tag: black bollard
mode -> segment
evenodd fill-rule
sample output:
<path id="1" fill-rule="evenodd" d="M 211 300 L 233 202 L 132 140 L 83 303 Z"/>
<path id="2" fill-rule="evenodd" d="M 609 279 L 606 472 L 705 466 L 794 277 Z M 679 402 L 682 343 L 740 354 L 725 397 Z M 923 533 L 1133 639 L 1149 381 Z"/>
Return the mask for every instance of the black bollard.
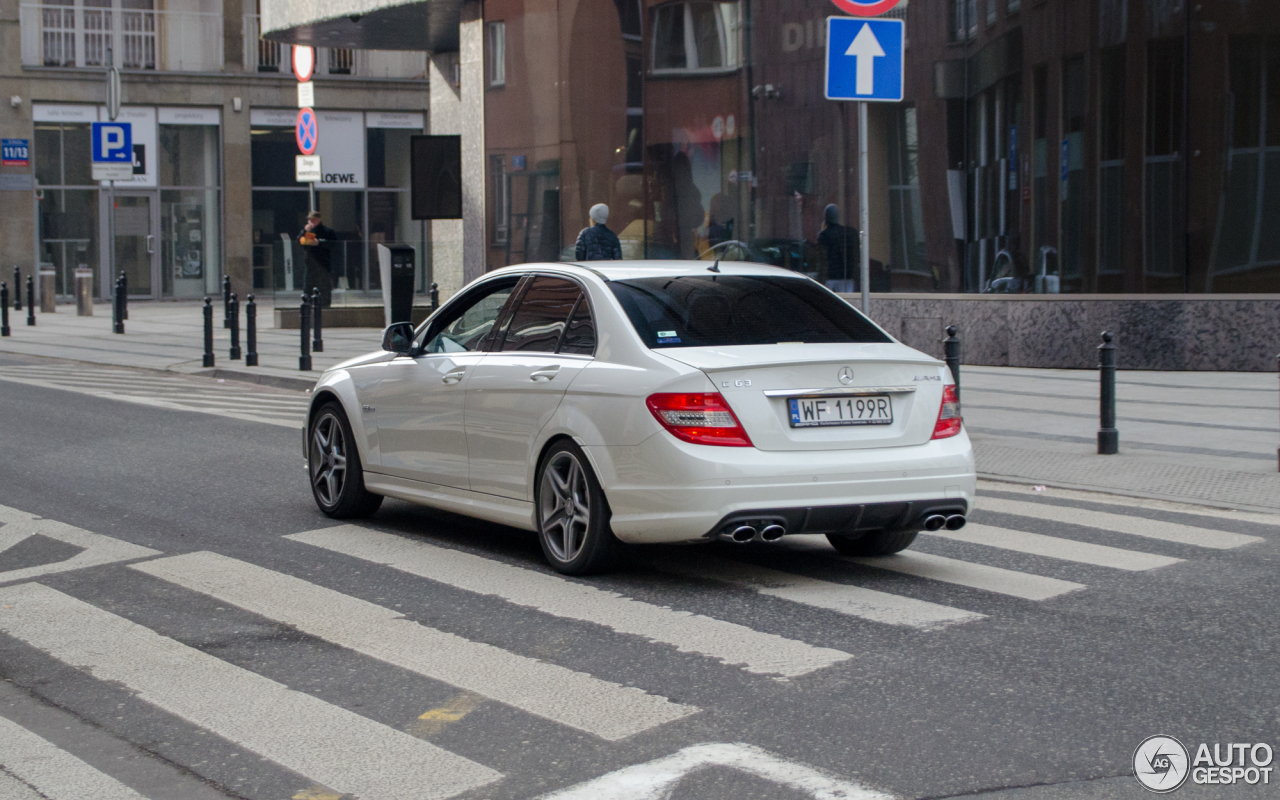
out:
<path id="1" fill-rule="evenodd" d="M 121 295 L 121 320 L 128 320 L 128 287 L 127 276 L 125 272 L 121 271 L 120 275 Z"/>
<path id="2" fill-rule="evenodd" d="M 230 328 L 230 312 L 231 282 L 229 276 L 224 276 L 223 283 L 224 318 L 223 327 Z"/>
<path id="3" fill-rule="evenodd" d="M 312 326 L 313 330 L 312 351 L 316 353 L 323 353 L 322 324 L 322 308 L 321 297 L 318 287 L 314 287 L 312 295 Z"/>
<path id="4" fill-rule="evenodd" d="M 1097 436 L 1098 443 L 1097 450 L 1098 454 L 1118 454 L 1118 432 L 1116 426 L 1116 347 L 1113 343 L 1113 334 L 1105 330 L 1101 335 L 1104 344 L 1098 346 L 1100 378 L 1100 426 Z"/>
<path id="5" fill-rule="evenodd" d="M 14 293 L 15 291 L 13 311 L 22 311 L 21 296 L 22 292 L 21 271 L 19 267 L 15 265 L 14 270 Z"/>
<path id="6" fill-rule="evenodd" d="M 27 326 L 36 326 L 35 312 L 34 283 L 34 277 L 29 275 L 26 282 L 27 292 L 27 309 L 28 313 L 27 322 Z"/>
<path id="7" fill-rule="evenodd" d="M 439 296 L 438 285 L 436 282 L 432 282 L 430 288 L 430 307 L 433 312 L 438 308 L 439 302 Z"/>
<path id="8" fill-rule="evenodd" d="M 246 319 L 246 341 L 245 366 L 258 366 L 258 355 L 256 351 L 256 305 L 254 295 L 248 294 L 245 311 Z"/>
<path id="9" fill-rule="evenodd" d="M 115 282 L 113 294 L 113 333 L 118 334 L 125 334 L 125 329 L 124 321 L 125 315 L 124 302 L 125 282 L 123 275 Z"/>
<path id="10" fill-rule="evenodd" d="M 202 365 L 206 368 L 211 368 L 215 366 L 215 362 L 213 348 L 214 337 L 213 332 L 213 313 L 211 297 L 206 296 L 204 299 L 203 316 L 204 336 L 204 352 Z"/>
<path id="11" fill-rule="evenodd" d="M 310 343 L 310 306 L 308 298 L 304 291 L 301 299 L 300 310 L 300 350 L 299 367 L 300 371 L 311 371 L 312 367 L 311 358 L 309 347 Z"/>
<path id="12" fill-rule="evenodd" d="M 9 310 L 8 306 L 9 296 L 7 284 L 0 282 L 0 337 L 7 337 L 11 335 L 9 323 Z"/>
<path id="13" fill-rule="evenodd" d="M 230 300 L 230 351 L 229 356 L 230 360 L 240 360 L 242 355 L 240 346 L 239 327 L 239 301 L 236 293 L 232 293 Z"/>
<path id="14" fill-rule="evenodd" d="M 951 324 L 945 330 L 948 336 L 943 340 L 944 348 L 944 360 L 949 368 L 955 385 L 956 398 L 960 399 L 960 341 L 957 336 L 958 328 Z"/>

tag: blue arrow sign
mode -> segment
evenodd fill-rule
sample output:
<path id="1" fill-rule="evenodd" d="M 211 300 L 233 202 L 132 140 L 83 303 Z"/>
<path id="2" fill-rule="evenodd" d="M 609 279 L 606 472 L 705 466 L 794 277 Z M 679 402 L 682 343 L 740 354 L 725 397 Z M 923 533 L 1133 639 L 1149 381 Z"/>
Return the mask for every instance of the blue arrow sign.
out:
<path id="1" fill-rule="evenodd" d="M 903 100 L 904 21 L 892 19 L 861 19 L 845 17 L 830 17 L 827 28 L 826 99 L 895 102 Z"/>
<path id="2" fill-rule="evenodd" d="M 133 149 L 131 133 L 131 123 L 123 122 L 95 122 L 91 124 L 92 163 L 122 163 L 133 164 Z"/>

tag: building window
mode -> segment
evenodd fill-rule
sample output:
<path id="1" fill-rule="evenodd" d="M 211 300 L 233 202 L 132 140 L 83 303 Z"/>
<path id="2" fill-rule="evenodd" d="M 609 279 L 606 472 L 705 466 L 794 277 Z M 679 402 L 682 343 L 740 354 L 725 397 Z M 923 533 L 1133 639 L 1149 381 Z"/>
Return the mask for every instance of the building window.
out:
<path id="1" fill-rule="evenodd" d="M 1063 125 L 1060 199 L 1062 213 L 1060 258 L 1061 274 L 1064 279 L 1080 278 L 1082 270 L 1082 243 L 1084 235 L 1084 199 L 1083 142 L 1086 84 L 1083 58 L 1076 57 L 1067 60 L 1063 67 L 1062 121 Z"/>
<path id="2" fill-rule="evenodd" d="M 1098 135 L 1099 157 L 1098 195 L 1098 275 L 1123 274 L 1123 191 L 1125 90 L 1126 82 L 1125 51 L 1123 47 L 1115 47 L 1101 51 L 1099 69 L 1099 131 Z"/>
<path id="3" fill-rule="evenodd" d="M 1020 12 L 1021 0 L 1007 0 L 1007 5 L 1006 14 L 1014 14 Z"/>
<path id="4" fill-rule="evenodd" d="M 905 106 L 893 110 L 889 117 L 889 206 L 891 236 L 890 247 L 890 268 L 895 271 L 929 272 L 923 226 L 918 173 L 918 136 L 915 107 Z"/>
<path id="5" fill-rule="evenodd" d="M 505 168 L 505 155 L 493 155 L 491 159 L 490 175 L 492 180 L 493 198 L 493 216 L 494 224 L 492 244 L 496 246 L 505 246 L 509 243 L 510 223 L 510 196 L 509 183 Z"/>
<path id="6" fill-rule="evenodd" d="M 488 22 L 488 62 L 489 86 L 494 87 L 504 86 L 506 81 L 505 21 Z"/>
<path id="7" fill-rule="evenodd" d="M 334 75 L 351 75 L 355 73 L 355 50 L 348 48 L 327 48 L 327 74 Z"/>
<path id="8" fill-rule="evenodd" d="M 711 2 L 704 0 L 694 0 L 690 2 L 667 3 L 654 9 L 652 55 L 652 69 L 653 73 L 733 69 L 741 64 L 740 30 L 741 26 L 741 10 L 738 2 Z"/>
<path id="9" fill-rule="evenodd" d="M 1147 275 L 1167 277 L 1183 275 L 1182 206 L 1181 132 L 1182 128 L 1182 42 L 1179 38 L 1152 40 L 1148 45 L 1145 188 L 1146 233 L 1145 270 Z"/>
<path id="10" fill-rule="evenodd" d="M 996 0 L 987 0 L 986 21 L 986 25 L 990 27 L 995 25 L 997 21 L 997 7 Z"/>
<path id="11" fill-rule="evenodd" d="M 978 26 L 978 0 L 949 0 L 948 8 L 950 23 L 948 27 L 949 41 L 954 42 L 964 41 L 976 35 Z"/>

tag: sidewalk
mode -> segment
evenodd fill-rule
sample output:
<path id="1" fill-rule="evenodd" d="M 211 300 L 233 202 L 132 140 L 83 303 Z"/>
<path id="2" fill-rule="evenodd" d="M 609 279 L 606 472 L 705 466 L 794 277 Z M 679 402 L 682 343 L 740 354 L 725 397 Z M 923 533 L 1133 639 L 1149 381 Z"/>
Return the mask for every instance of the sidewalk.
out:
<path id="1" fill-rule="evenodd" d="M 980 367 L 961 368 L 962 400 L 967 428 L 976 448 L 979 474 L 987 479 L 1059 486 L 1240 509 L 1280 511 L 1280 474 L 1277 470 L 1277 447 L 1280 443 L 1280 382 L 1274 373 L 1119 372 L 1118 382 L 1119 455 L 1096 456 L 1098 417 L 1098 377 L 1095 371 Z M 229 332 L 221 327 L 221 303 L 215 304 L 215 370 L 206 370 L 200 361 L 203 350 L 201 303 L 132 303 L 125 335 L 112 335 L 109 306 L 98 305 L 95 317 L 76 317 L 72 306 L 61 306 L 55 315 L 38 315 L 37 327 L 26 327 L 24 315 L 11 314 L 12 337 L 0 339 L 0 352 L 246 380 L 300 390 L 308 390 L 326 367 L 380 347 L 380 329 L 325 329 L 323 353 L 313 354 L 313 372 L 298 371 L 299 332 L 275 330 L 270 300 L 258 305 L 258 368 L 228 359 Z"/>

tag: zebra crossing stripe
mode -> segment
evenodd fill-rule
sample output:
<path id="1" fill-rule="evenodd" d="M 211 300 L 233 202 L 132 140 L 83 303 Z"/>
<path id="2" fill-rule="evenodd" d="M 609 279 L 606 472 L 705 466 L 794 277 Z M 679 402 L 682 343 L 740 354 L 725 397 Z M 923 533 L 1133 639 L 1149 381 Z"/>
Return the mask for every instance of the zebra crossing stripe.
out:
<path id="1" fill-rule="evenodd" d="M 921 534 L 960 542 L 972 543 L 1057 559 L 1129 571 L 1145 571 L 1178 563 L 1182 559 L 1061 538 L 970 523 L 957 532 L 943 530 Z"/>
<path id="2" fill-rule="evenodd" d="M 0 522 L 6 522 L 0 529 L 0 552 L 32 535 L 40 535 L 84 549 L 69 558 L 61 561 L 0 572 L 0 583 L 27 580 L 45 575 L 103 565 L 128 560 L 161 555 L 159 551 L 88 531 L 54 520 L 39 518 L 16 509 L 0 506 Z"/>
<path id="3" fill-rule="evenodd" d="M 766 595 L 875 622 L 927 630 L 985 618 L 983 614 L 853 585 L 836 583 L 726 559 L 704 556 L 699 558 L 664 559 L 657 563 L 662 570 L 697 578 L 705 578 L 728 583 Z"/>
<path id="4" fill-rule="evenodd" d="M 0 589 L 0 631 L 102 681 L 116 682 L 135 693 L 140 699 L 336 791 L 356 795 L 363 800 L 402 800 L 406 798 L 448 798 L 501 779 L 500 773 L 431 744 L 221 660 L 41 584 L 29 583 Z"/>
<path id="5" fill-rule="evenodd" d="M 1042 601 L 1087 587 L 1078 583 L 944 557 L 917 551 L 908 550 L 894 555 L 874 558 L 846 558 L 845 560 L 876 568 L 1035 601 Z"/>
<path id="6" fill-rule="evenodd" d="M 614 742 L 700 711 L 632 687 L 626 687 L 557 665 L 518 655 L 407 620 L 398 612 L 317 585 L 301 579 L 211 552 L 199 552 L 133 565 L 139 571 L 297 628 L 301 631 L 365 655 Z"/>
<path id="7" fill-rule="evenodd" d="M 92 798 L 96 800 L 145 800 L 143 796 L 111 777 L 95 769 L 74 756 L 10 720 L 0 716 L 0 798 L 18 798 L 24 800 L 28 796 L 21 793 L 25 789 L 33 800 L 74 800 L 78 798 Z M 6 791 L 4 780 L 13 775 L 10 791 Z"/>
<path id="8" fill-rule="evenodd" d="M 791 677 L 807 674 L 853 657 L 847 653 L 811 645 L 698 614 L 658 606 L 557 576 L 503 563 L 486 558 L 356 526 L 346 525 L 291 535 L 287 539 L 340 553 L 475 593 L 495 597 L 557 617 L 597 624 L 615 631 L 675 647 L 679 651 L 706 656 L 753 673 Z"/>
<path id="9" fill-rule="evenodd" d="M 1197 527 L 1142 517 L 1110 513 L 1074 507 L 982 496 L 977 502 L 978 510 L 1017 515 L 1108 530 L 1143 537 L 1212 549 L 1230 549 L 1262 541 L 1260 537 Z"/>

